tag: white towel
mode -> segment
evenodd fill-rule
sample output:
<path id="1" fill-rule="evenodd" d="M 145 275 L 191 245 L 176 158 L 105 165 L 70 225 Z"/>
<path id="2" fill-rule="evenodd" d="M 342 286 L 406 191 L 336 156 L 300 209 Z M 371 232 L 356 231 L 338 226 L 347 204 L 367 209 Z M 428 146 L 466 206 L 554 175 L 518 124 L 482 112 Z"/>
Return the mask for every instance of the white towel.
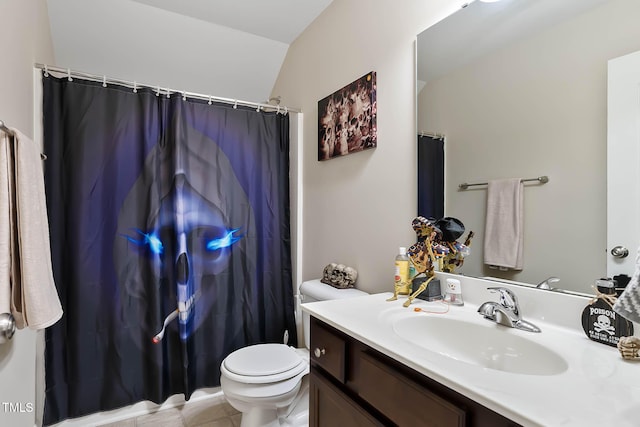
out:
<path id="1" fill-rule="evenodd" d="M 639 247 L 636 258 L 636 266 L 634 274 L 622 293 L 618 298 L 612 309 L 625 318 L 634 322 L 640 323 L 640 249 Z"/>
<path id="2" fill-rule="evenodd" d="M 488 182 L 485 234 L 484 245 L 484 263 L 491 267 L 503 269 L 523 270 L 523 186 L 521 178 L 496 180 Z"/>
<path id="3" fill-rule="evenodd" d="M 8 264 L 10 271 L 10 278 L 8 282 L 10 287 L 10 310 L 16 321 L 17 328 L 21 329 L 27 326 L 32 329 L 42 329 L 50 326 L 60 319 L 63 313 L 53 278 L 50 249 L 49 232 L 44 186 L 44 180 L 39 147 L 32 141 L 16 129 L 12 129 L 13 137 L 4 135 L 0 143 L 0 176 L 6 175 L 8 179 L 0 178 L 0 186 L 7 182 L 7 190 L 0 190 L 0 207 L 2 219 L 9 217 L 8 237 L 9 243 L 8 263 L 5 245 L 7 238 L 4 234 L 0 239 L 0 274 L 6 274 L 4 270 Z M 3 298 L 7 296 L 6 284 L 2 284 L 0 295 L 1 310 L 7 309 Z"/>

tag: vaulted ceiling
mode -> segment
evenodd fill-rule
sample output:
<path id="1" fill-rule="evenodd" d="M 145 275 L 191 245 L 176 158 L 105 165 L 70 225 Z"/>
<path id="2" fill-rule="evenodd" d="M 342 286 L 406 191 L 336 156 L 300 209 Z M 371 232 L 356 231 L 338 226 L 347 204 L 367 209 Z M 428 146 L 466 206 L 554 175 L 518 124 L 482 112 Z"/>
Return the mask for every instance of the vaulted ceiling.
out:
<path id="1" fill-rule="evenodd" d="M 183 0 L 47 0 L 56 66 L 157 86 L 249 101 L 263 102 L 268 99 L 289 46 L 320 13 L 331 4 L 332 0 Z"/>

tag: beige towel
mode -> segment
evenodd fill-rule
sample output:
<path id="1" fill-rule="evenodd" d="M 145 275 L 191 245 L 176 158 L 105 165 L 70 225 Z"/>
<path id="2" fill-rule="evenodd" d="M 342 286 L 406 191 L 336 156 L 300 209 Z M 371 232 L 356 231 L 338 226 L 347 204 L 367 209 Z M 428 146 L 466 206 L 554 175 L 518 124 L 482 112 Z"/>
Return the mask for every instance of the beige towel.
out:
<path id="1" fill-rule="evenodd" d="M 8 191 L 0 190 L 0 208 L 3 212 L 2 216 L 8 216 L 10 248 L 9 252 L 11 312 L 15 318 L 17 327 L 21 329 L 27 326 L 32 329 L 42 329 L 50 326 L 60 319 L 63 313 L 53 278 L 50 249 L 49 233 L 42 166 L 39 149 L 36 144 L 16 129 L 12 129 L 14 137 L 4 136 L 0 150 L 0 176 L 7 170 Z M 4 235 L 0 241 L 0 266 L 6 266 L 6 256 L 3 244 L 7 239 Z M 0 303 L 7 304 L 2 301 L 2 296 L 8 295 L 4 288 L 0 297 Z M 5 181 L 0 177 L 0 186 Z M 6 274 L 1 267 L 0 274 Z"/>
<path id="2" fill-rule="evenodd" d="M 0 313 L 9 313 L 11 310 L 11 259 L 10 208 L 10 177 L 12 174 L 12 167 L 9 136 L 0 130 Z"/>
<path id="3" fill-rule="evenodd" d="M 484 246 L 484 263 L 491 267 L 497 267 L 503 270 L 507 269 L 522 270 L 523 266 L 523 187 L 522 180 L 518 178 L 512 179 L 496 180 L 488 182 L 486 220 Z"/>

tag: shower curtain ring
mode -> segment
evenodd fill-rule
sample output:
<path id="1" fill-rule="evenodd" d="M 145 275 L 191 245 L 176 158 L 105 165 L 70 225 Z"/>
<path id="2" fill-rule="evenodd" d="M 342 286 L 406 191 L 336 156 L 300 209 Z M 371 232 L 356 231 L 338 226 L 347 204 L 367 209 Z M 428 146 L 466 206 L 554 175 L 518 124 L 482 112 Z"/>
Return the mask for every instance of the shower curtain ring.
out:
<path id="1" fill-rule="evenodd" d="M 67 70 L 67 77 L 68 81 L 73 81 L 72 77 L 71 76 L 71 72 L 69 68 Z"/>

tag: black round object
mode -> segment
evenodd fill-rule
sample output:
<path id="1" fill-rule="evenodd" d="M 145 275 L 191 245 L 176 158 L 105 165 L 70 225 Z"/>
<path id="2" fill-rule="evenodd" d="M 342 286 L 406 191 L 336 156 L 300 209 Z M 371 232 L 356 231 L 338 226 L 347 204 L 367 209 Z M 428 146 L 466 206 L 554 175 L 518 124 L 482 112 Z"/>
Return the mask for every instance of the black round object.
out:
<path id="1" fill-rule="evenodd" d="M 457 240 L 464 233 L 465 229 L 464 225 L 459 219 L 451 217 L 445 217 L 436 221 L 436 226 L 441 230 L 442 234 L 442 239 L 447 242 L 453 242 Z"/>

